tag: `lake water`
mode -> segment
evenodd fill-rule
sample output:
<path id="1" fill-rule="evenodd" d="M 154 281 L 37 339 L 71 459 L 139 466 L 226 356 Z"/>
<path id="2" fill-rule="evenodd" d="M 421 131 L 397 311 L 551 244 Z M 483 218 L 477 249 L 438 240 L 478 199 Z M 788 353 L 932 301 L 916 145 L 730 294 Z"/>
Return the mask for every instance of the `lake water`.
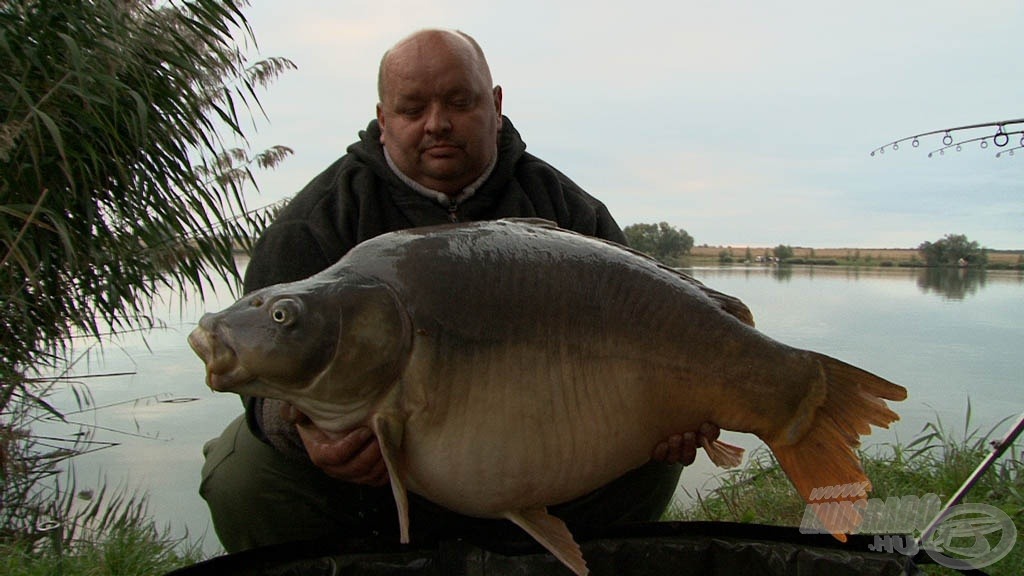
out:
<path id="1" fill-rule="evenodd" d="M 908 387 L 910 398 L 896 407 L 903 419 L 890 430 L 877 431 L 866 439 L 869 445 L 911 440 L 926 423 L 940 419 L 950 430 L 962 430 L 969 401 L 972 427 L 986 432 L 1002 419 L 1015 417 L 1024 411 L 1024 275 L 1019 272 L 949 270 L 943 271 L 887 268 L 777 267 L 754 265 L 746 267 L 712 267 L 687 270 L 707 285 L 740 298 L 752 309 L 759 329 L 782 342 L 837 357 Z M 230 290 L 221 285 L 203 304 L 192 300 L 181 306 L 175 296 L 157 310 L 167 327 L 141 335 L 127 335 L 89 355 L 72 371 L 79 375 L 130 371 L 130 375 L 86 379 L 96 409 L 79 413 L 71 391 L 57 392 L 52 399 L 74 425 L 42 424 L 41 431 L 69 438 L 85 430 L 93 441 L 119 444 L 73 459 L 78 488 L 125 485 L 149 492 L 151 514 L 178 535 L 187 530 L 191 539 L 201 538 L 208 554 L 219 550 L 203 500 L 197 495 L 202 445 L 242 410 L 236 395 L 211 393 L 204 384 L 203 366 L 185 341 L 204 309 L 217 310 L 234 300 Z M 702 454 L 683 476 L 678 497 L 684 500 L 715 486 L 713 465 Z M 753 450 L 761 443 L 750 435 L 727 434 L 725 439 Z M 1000 436 L 1012 423 L 1007 421 L 996 430 Z"/>

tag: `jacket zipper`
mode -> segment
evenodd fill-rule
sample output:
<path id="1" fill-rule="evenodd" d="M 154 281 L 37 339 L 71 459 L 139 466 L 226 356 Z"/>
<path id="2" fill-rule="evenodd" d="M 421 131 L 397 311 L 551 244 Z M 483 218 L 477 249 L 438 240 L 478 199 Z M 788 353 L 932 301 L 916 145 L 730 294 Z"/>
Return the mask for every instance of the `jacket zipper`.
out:
<path id="1" fill-rule="evenodd" d="M 458 205 L 457 201 L 453 198 L 449 198 L 448 211 L 448 220 L 453 223 L 459 223 L 458 209 Z"/>

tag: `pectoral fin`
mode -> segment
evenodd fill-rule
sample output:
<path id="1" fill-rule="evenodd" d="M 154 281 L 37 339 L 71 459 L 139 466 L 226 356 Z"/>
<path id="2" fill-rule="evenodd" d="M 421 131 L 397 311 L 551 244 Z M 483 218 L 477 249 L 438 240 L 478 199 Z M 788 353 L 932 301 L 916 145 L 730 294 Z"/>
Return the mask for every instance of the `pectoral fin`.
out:
<path id="1" fill-rule="evenodd" d="M 722 468 L 733 468 L 739 466 L 742 462 L 742 457 L 745 449 L 717 440 L 710 442 L 705 438 L 701 436 L 701 444 L 714 464 Z"/>
<path id="2" fill-rule="evenodd" d="M 403 432 L 403 425 L 397 419 L 378 414 L 371 419 L 371 428 L 377 437 L 383 458 L 388 471 L 393 494 L 398 514 L 401 543 L 409 543 L 409 522 L 407 489 L 404 484 L 398 463 L 398 454 L 401 447 Z"/>
<path id="3" fill-rule="evenodd" d="M 555 516 L 550 515 L 544 507 L 507 512 L 504 516 L 522 528 L 576 574 L 582 576 L 589 573 L 580 549 L 563 521 Z"/>

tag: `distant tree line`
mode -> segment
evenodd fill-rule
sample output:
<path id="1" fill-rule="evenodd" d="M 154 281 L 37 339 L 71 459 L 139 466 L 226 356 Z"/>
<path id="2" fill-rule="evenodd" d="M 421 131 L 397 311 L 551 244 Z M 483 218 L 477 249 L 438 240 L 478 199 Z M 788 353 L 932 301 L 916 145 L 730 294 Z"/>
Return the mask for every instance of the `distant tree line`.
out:
<path id="1" fill-rule="evenodd" d="M 928 266 L 985 266 L 988 261 L 987 249 L 979 246 L 978 242 L 969 240 L 965 235 L 949 234 L 934 242 L 927 241 L 919 245 L 918 250 Z"/>
<path id="2" fill-rule="evenodd" d="M 791 246 L 787 245 L 780 244 L 773 249 L 773 253 L 774 257 L 780 261 L 785 261 L 785 260 L 793 258 L 795 254 L 794 250 Z"/>
<path id="3" fill-rule="evenodd" d="M 657 224 L 649 223 L 639 223 L 628 226 L 623 229 L 630 247 L 652 257 L 669 266 L 679 266 L 685 256 L 689 255 L 694 245 L 694 238 L 684 230 L 673 226 L 664 221 Z M 932 267 L 952 266 L 967 267 L 985 267 L 988 263 L 988 250 L 961 234 L 949 234 L 934 242 L 928 241 L 921 243 L 917 248 L 924 265 Z M 766 249 L 763 257 L 765 261 L 786 262 L 804 259 L 795 259 L 795 251 L 792 246 L 780 244 L 770 250 Z M 719 252 L 719 261 L 723 263 L 733 262 L 735 258 L 731 249 Z M 747 247 L 744 261 L 753 262 L 754 258 L 751 249 Z M 851 257 L 851 261 L 861 261 L 858 250 L 855 256 Z M 814 250 L 810 249 L 810 260 L 814 260 Z M 820 263 L 839 263 L 834 260 Z"/>
<path id="4" fill-rule="evenodd" d="M 694 244 L 694 238 L 684 230 L 676 228 L 664 221 L 657 224 L 640 223 L 627 226 L 623 230 L 630 247 L 646 254 L 669 266 L 678 266 L 685 255 L 689 254 Z"/>

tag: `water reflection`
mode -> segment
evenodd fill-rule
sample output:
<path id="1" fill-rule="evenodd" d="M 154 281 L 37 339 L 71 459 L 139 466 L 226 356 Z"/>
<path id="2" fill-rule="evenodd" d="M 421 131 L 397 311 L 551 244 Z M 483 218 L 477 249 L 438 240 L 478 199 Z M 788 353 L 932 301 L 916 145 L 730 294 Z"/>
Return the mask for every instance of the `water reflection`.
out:
<path id="1" fill-rule="evenodd" d="M 780 282 L 789 282 L 792 278 L 793 272 L 792 267 L 783 265 L 784 266 L 774 266 L 771 274 L 774 279 Z M 813 267 L 810 272 L 813 277 Z"/>
<path id="2" fill-rule="evenodd" d="M 925 268 L 920 270 L 917 279 L 918 286 L 924 294 L 935 293 L 948 300 L 962 300 L 975 293 L 986 284 L 987 273 L 984 269 L 952 268 Z"/>
<path id="3" fill-rule="evenodd" d="M 1024 286 L 1024 272 L 1020 271 L 974 269 L 966 268 L 907 268 L 885 267 L 821 266 L 791 265 L 745 265 L 741 266 L 720 266 L 691 268 L 685 269 L 690 274 L 696 273 L 706 278 L 724 276 L 734 277 L 739 271 L 748 280 L 759 277 L 771 278 L 779 283 L 789 283 L 794 279 L 826 280 L 839 279 L 854 281 L 868 280 L 897 281 L 910 281 L 916 283 L 921 293 L 937 295 L 945 300 L 962 301 L 976 294 L 988 285 L 1007 284 Z"/>

